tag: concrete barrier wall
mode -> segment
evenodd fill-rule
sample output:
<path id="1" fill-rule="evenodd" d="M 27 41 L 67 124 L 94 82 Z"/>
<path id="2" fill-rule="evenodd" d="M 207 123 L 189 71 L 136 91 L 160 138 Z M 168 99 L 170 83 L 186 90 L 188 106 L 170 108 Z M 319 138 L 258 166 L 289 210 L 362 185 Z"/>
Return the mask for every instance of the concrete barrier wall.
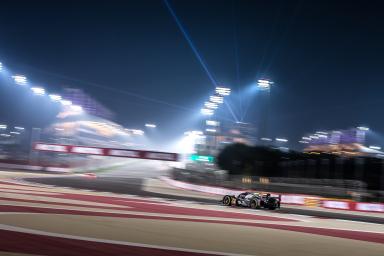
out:
<path id="1" fill-rule="evenodd" d="M 335 200 L 327 198 L 312 196 L 308 195 L 294 194 L 281 194 L 281 200 L 282 204 L 297 205 L 312 207 L 320 207 L 324 208 L 354 211 L 369 212 L 384 213 L 384 204 L 376 203 L 367 203 L 357 202 L 345 200 Z M 234 190 L 220 187 L 208 186 L 193 184 L 181 181 L 174 180 L 170 178 L 166 177 L 161 177 L 161 180 L 172 186 L 183 189 L 188 190 L 196 191 L 209 194 L 222 195 L 237 195 L 245 191 L 243 190 Z M 277 194 L 271 194 L 275 196 Z"/>

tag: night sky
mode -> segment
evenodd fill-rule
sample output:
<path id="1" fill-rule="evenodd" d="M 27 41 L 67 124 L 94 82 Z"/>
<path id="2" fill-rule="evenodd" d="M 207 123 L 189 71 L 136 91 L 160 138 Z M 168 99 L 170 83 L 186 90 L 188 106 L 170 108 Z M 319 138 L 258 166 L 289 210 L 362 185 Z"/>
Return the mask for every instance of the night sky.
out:
<path id="1" fill-rule="evenodd" d="M 169 2 L 211 74 L 218 83 L 232 88 L 234 94 L 228 99 L 238 119 L 248 110 L 243 120 L 259 125 L 267 104 L 265 92 L 257 92 L 254 88 L 257 78 L 269 78 L 275 83 L 270 93 L 268 116 L 268 135 L 285 137 L 296 142 L 303 134 L 313 131 L 353 127 L 359 125 L 366 125 L 379 134 L 384 134 L 384 123 L 381 115 L 384 91 L 384 22 L 381 1 L 309 1 L 270 1 L 173 1 Z M 115 121 L 127 127 L 141 128 L 147 121 L 159 124 L 158 132 L 169 138 L 188 129 L 197 128 L 202 120 L 198 113 L 204 102 L 214 90 L 214 86 L 163 1 L 1 1 L 0 14 L 0 60 L 10 72 L 24 74 L 34 83 L 43 86 L 51 92 L 60 93 L 64 87 L 81 88 L 115 113 Z M 52 121 L 57 109 L 52 103 L 33 98 L 28 91 L 11 85 L 2 79 L 0 83 L 0 122 L 28 126 L 43 126 Z M 224 118 L 233 119 L 226 106 L 222 106 L 218 114 Z"/>

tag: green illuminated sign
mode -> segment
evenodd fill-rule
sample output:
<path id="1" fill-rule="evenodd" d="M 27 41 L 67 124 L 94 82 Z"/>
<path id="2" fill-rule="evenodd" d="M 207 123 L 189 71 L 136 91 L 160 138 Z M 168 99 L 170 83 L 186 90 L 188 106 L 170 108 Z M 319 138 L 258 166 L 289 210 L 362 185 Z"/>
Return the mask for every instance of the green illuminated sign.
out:
<path id="1" fill-rule="evenodd" d="M 190 160 L 194 161 L 205 162 L 210 162 L 210 163 L 214 161 L 214 157 L 212 156 L 195 155 L 194 155 L 191 155 L 190 158 Z"/>

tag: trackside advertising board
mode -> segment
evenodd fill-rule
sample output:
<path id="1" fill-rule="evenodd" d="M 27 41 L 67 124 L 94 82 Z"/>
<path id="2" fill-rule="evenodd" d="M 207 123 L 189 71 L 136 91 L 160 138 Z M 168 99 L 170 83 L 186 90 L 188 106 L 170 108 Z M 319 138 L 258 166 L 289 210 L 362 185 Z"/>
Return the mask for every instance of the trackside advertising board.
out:
<path id="1" fill-rule="evenodd" d="M 77 154 L 83 154 L 105 156 L 123 157 L 130 158 L 134 158 L 155 160 L 168 161 L 178 161 L 178 154 L 174 153 L 166 152 L 150 151 L 140 150 L 126 149 L 106 148 L 92 147 L 72 145 L 55 144 L 45 143 L 38 142 L 34 144 L 33 149 L 37 151 L 54 152 L 60 153 Z"/>

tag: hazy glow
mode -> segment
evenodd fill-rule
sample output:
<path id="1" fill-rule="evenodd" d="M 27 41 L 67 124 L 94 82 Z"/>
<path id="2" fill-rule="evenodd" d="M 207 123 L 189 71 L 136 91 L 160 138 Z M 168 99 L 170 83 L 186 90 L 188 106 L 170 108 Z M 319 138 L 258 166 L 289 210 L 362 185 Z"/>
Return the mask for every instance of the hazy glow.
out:
<path id="1" fill-rule="evenodd" d="M 2 63 L 0 61 L 0 71 L 2 71 L 3 67 Z"/>
<path id="2" fill-rule="evenodd" d="M 202 131 L 189 131 L 185 132 L 183 137 L 176 143 L 175 148 L 176 151 L 182 154 L 188 154 L 195 153 L 195 145 L 197 144 L 201 144 L 205 138 Z"/>
<path id="3" fill-rule="evenodd" d="M 381 147 L 379 146 L 369 146 L 370 149 L 379 150 L 381 150 Z"/>
<path id="4" fill-rule="evenodd" d="M 77 105 L 72 105 L 71 108 L 73 111 L 81 112 L 83 110 L 81 106 Z"/>

